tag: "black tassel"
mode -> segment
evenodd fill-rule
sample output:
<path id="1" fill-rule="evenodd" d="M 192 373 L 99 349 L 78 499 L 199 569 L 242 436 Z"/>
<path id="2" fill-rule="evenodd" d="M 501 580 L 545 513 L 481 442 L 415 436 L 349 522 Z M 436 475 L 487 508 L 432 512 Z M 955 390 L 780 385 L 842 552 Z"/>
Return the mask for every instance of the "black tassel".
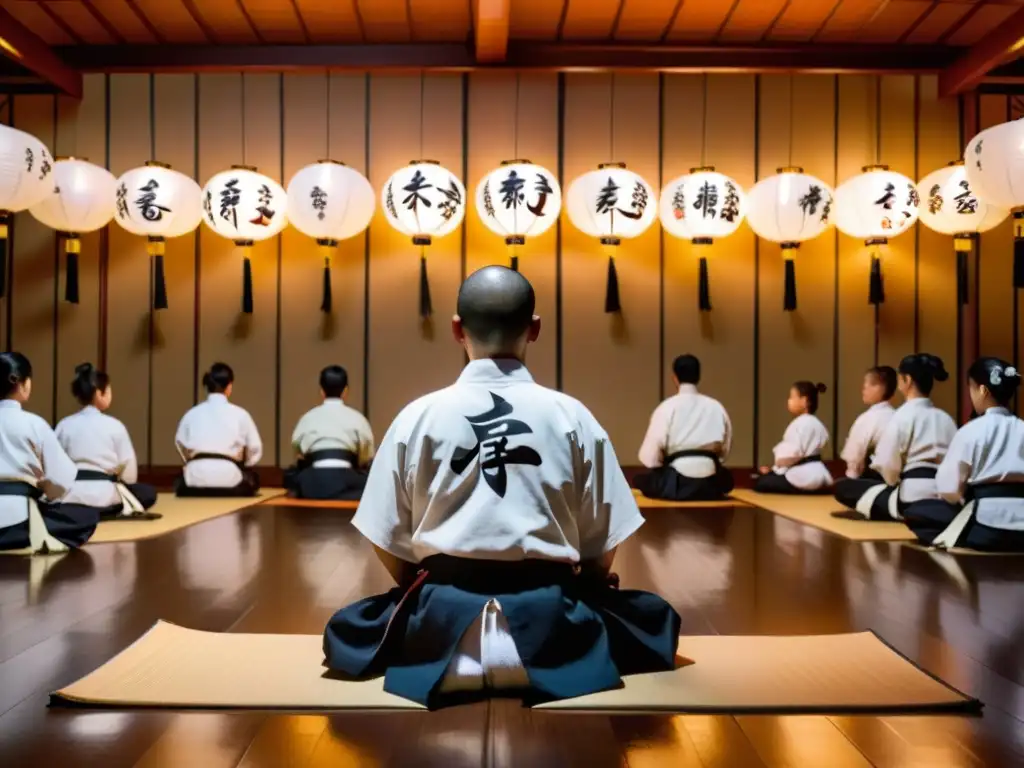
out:
<path id="1" fill-rule="evenodd" d="M 605 313 L 615 313 L 621 311 L 618 277 L 614 257 L 609 256 L 606 288 L 605 309 Z"/>
<path id="2" fill-rule="evenodd" d="M 164 267 L 164 256 L 159 254 L 154 256 L 154 280 L 153 303 L 154 309 L 168 309 L 168 301 L 165 278 Z"/>
<path id="3" fill-rule="evenodd" d="M 519 256 L 512 255 L 510 262 L 510 268 L 514 271 L 519 272 Z"/>
<path id="4" fill-rule="evenodd" d="M 882 275 L 880 259 L 878 256 L 873 256 L 871 265 L 869 291 L 869 304 L 878 305 L 882 304 L 885 300 L 883 275 Z"/>
<path id="5" fill-rule="evenodd" d="M 333 307 L 332 294 L 331 271 L 329 260 L 325 260 L 325 264 L 323 270 L 323 282 L 321 312 L 330 313 Z"/>
<path id="6" fill-rule="evenodd" d="M 699 261 L 699 309 L 702 311 L 712 311 L 712 306 L 710 296 L 709 276 L 707 258 L 702 256 Z"/>
<path id="7" fill-rule="evenodd" d="M 784 311 L 795 311 L 797 308 L 797 298 L 796 281 L 795 264 L 793 259 L 787 258 L 785 262 L 784 293 Z"/>
<path id="8" fill-rule="evenodd" d="M 74 304 L 79 304 L 79 283 L 78 254 L 73 252 L 66 252 L 66 274 L 65 301 Z"/>
<path id="9" fill-rule="evenodd" d="M 6 293 L 7 271 L 7 257 L 8 241 L 5 236 L 0 239 L 0 298 L 5 297 Z M 5 226 L 1 221 L 0 226 Z"/>
<path id="10" fill-rule="evenodd" d="M 969 302 L 969 271 L 968 267 L 969 251 L 958 250 L 956 253 L 957 259 L 957 298 L 959 306 L 966 306 Z"/>
<path id="11" fill-rule="evenodd" d="M 1015 288 L 1024 288 L 1024 236 L 1016 236 L 1014 242 L 1013 282 Z"/>
<path id="12" fill-rule="evenodd" d="M 421 256 L 420 275 L 420 318 L 425 319 L 431 318 L 432 313 L 432 304 L 427 269 L 427 264 L 425 256 Z"/>
<path id="13" fill-rule="evenodd" d="M 250 257 L 245 256 L 243 266 L 243 289 L 242 312 L 246 314 L 252 314 L 254 305 L 253 298 L 252 270 Z"/>

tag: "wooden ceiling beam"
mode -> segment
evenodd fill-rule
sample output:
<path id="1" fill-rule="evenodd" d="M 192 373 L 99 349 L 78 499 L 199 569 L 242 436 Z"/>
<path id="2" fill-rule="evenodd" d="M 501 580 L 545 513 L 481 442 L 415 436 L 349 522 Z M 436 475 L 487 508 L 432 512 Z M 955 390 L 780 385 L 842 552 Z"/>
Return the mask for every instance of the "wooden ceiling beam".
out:
<path id="1" fill-rule="evenodd" d="M 478 62 L 491 64 L 503 62 L 506 57 L 509 40 L 509 24 L 511 0 L 475 0 L 475 26 L 474 30 L 476 59 Z"/>
<path id="2" fill-rule="evenodd" d="M 81 72 L 69 66 L 42 40 L 1 7 L 0 10 L 0 53 L 54 86 L 61 92 L 75 98 L 81 98 L 83 89 Z"/>
<path id="3" fill-rule="evenodd" d="M 953 96 L 972 88 L 982 81 L 990 71 L 1018 57 L 1024 47 L 1024 8 L 1021 8 L 995 29 L 972 46 L 939 74 L 939 96 Z"/>

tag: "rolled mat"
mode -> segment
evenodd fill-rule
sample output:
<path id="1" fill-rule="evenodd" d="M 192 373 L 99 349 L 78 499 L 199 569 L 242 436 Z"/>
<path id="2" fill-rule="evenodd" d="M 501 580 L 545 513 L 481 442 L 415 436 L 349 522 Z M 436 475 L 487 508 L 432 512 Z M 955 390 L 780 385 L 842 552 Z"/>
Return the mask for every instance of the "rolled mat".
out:
<path id="1" fill-rule="evenodd" d="M 982 704 L 925 673 L 870 632 L 851 634 L 785 637 L 739 636 L 681 637 L 679 651 L 688 658 L 677 670 L 627 677 L 623 688 L 541 705 L 545 709 L 617 712 L 723 712 L 795 713 L 977 711 Z M 367 710 L 421 710 L 422 706 L 383 691 L 383 678 L 356 681 L 335 678 L 323 668 L 322 636 L 218 633 L 196 631 L 159 621 L 149 632 L 95 672 L 50 695 L 51 706 L 152 707 L 175 709 Z"/>
<path id="2" fill-rule="evenodd" d="M 917 537 L 903 523 L 845 519 L 833 517 L 833 513 L 848 511 L 846 507 L 830 496 L 767 494 L 743 489 L 733 491 L 732 496 L 751 505 L 767 510 L 776 514 L 826 531 L 850 540 L 861 541 L 916 541 Z"/>

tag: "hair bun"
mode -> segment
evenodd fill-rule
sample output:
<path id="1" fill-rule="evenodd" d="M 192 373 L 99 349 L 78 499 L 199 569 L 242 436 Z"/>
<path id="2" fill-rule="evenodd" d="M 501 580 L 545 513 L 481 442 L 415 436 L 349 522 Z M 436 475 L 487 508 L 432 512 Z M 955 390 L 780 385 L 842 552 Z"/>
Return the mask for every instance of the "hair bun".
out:
<path id="1" fill-rule="evenodd" d="M 90 376 L 95 369 L 91 362 L 87 362 L 79 364 L 75 368 L 76 376 L 83 377 Z"/>
<path id="2" fill-rule="evenodd" d="M 206 371 L 203 375 L 201 382 L 204 387 L 208 386 L 211 380 L 210 372 Z"/>
<path id="3" fill-rule="evenodd" d="M 814 386 L 819 393 L 823 393 L 827 392 L 827 386 L 823 383 L 819 382 Z"/>

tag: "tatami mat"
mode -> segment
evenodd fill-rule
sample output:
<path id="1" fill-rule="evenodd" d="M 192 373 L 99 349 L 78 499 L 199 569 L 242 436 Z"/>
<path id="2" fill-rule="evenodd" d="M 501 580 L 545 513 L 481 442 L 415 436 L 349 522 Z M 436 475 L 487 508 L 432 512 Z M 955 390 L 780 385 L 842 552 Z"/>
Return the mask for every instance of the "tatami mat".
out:
<path id="1" fill-rule="evenodd" d="M 813 526 L 851 540 L 864 541 L 916 541 L 915 535 L 902 523 L 853 520 L 833 517 L 831 513 L 847 509 L 829 495 L 790 495 L 757 493 L 751 490 L 734 490 L 733 496 L 754 506 L 762 508 L 784 517 Z"/>
<path id="2" fill-rule="evenodd" d="M 728 499 L 721 501 L 687 502 L 676 502 L 645 498 L 634 488 L 634 494 L 641 509 L 665 508 L 709 508 L 749 506 L 745 503 L 734 499 Z M 328 501 L 301 499 L 286 497 L 277 497 L 262 503 L 278 506 L 313 508 L 324 508 L 354 510 L 358 507 L 358 501 Z"/>
<path id="3" fill-rule="evenodd" d="M 641 712 L 748 712 L 781 713 L 965 711 L 980 708 L 980 703 L 958 692 L 914 666 L 870 633 L 823 636 L 773 637 L 747 636 L 681 637 L 679 653 L 692 662 L 670 672 L 631 676 L 620 689 L 542 706 L 562 710 Z M 366 710 L 421 709 L 419 705 L 383 691 L 383 680 L 351 681 L 327 678 L 322 663 L 322 638 L 318 635 L 270 635 L 201 632 L 159 622 L 143 637 L 98 670 L 50 696 L 52 704 L 80 704 L 120 708 L 133 707 L 304 710 Z"/>

